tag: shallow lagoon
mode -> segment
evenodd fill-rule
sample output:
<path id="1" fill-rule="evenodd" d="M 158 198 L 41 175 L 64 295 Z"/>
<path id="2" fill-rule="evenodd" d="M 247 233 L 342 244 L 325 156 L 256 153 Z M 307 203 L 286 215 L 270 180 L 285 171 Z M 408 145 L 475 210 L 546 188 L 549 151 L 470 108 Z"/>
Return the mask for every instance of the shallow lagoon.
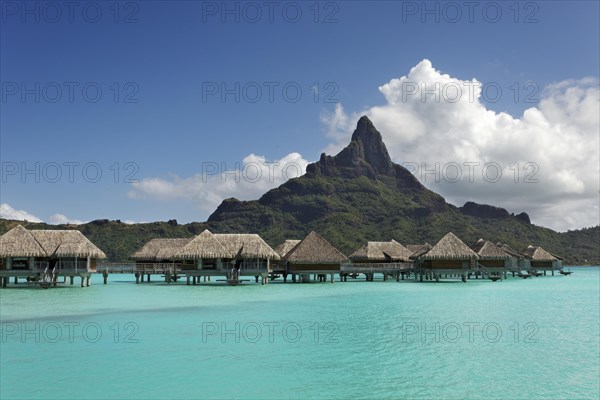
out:
<path id="1" fill-rule="evenodd" d="M 234 288 L 213 283 L 199 286 L 158 283 L 135 285 L 132 275 L 111 275 L 109 285 L 101 285 L 101 276 L 95 276 L 91 288 L 65 286 L 47 290 L 21 287 L 0 290 L 0 321 L 2 325 L 0 360 L 0 398 L 14 398 L 376 398 L 598 398 L 600 394 L 600 268 L 573 268 L 573 275 L 524 279 L 512 278 L 501 282 L 479 281 L 414 282 L 407 281 L 294 284 L 273 283 L 265 286 L 249 283 Z"/>

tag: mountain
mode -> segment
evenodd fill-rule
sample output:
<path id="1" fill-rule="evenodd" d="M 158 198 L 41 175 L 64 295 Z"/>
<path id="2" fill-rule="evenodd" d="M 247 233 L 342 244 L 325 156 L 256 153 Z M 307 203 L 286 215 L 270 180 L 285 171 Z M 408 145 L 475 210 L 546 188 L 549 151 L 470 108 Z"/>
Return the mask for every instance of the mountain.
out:
<path id="1" fill-rule="evenodd" d="M 116 221 L 100 220 L 70 227 L 80 230 L 108 254 L 110 260 L 123 260 L 153 237 L 190 237 L 208 228 L 217 233 L 259 233 L 273 248 L 286 239 L 301 239 L 312 230 L 316 231 L 347 255 L 368 241 L 387 241 L 393 238 L 403 244 L 435 243 L 450 230 L 470 245 L 482 237 L 495 243 L 500 241 L 520 250 L 532 243 L 564 257 L 569 264 L 587 264 L 600 265 L 600 226 L 563 233 L 533 225 L 525 212 L 515 215 L 502 208 L 471 202 L 459 207 L 447 203 L 443 197 L 426 188 L 406 169 L 392 162 L 381 135 L 367 117 L 361 117 L 348 146 L 335 156 L 321 155 L 320 160 L 307 166 L 307 173 L 267 192 L 257 201 L 240 201 L 234 198 L 224 200 L 206 222 L 181 225 L 174 221 L 129 225 Z M 29 223 L 25 227 L 36 229 L 64 229 L 64 226 Z M 0 234 L 22 222 L 5 220 L 0 220 Z"/>
<path id="2" fill-rule="evenodd" d="M 515 216 L 502 208 L 470 202 L 459 208 L 447 203 L 443 197 L 426 188 L 405 168 L 392 162 L 381 135 L 367 117 L 363 116 L 359 121 L 348 146 L 335 156 L 321 155 L 319 161 L 308 165 L 306 175 L 288 181 L 279 187 L 268 191 L 257 201 L 242 201 L 232 198 L 224 200 L 206 222 L 214 231 L 247 231 L 258 232 L 270 243 L 277 244 L 286 239 L 300 239 L 312 230 L 317 231 L 347 254 L 369 240 L 385 240 L 394 239 L 402 243 L 437 242 L 447 231 L 452 231 L 469 244 L 482 237 L 495 242 L 501 241 L 519 249 L 530 243 L 538 244 L 566 257 L 573 262 L 600 262 L 600 255 L 596 244 L 592 249 L 576 243 L 565 243 L 564 235 L 547 228 L 532 225 L 528 215 L 524 212 Z M 583 237 L 598 238 L 598 229 L 594 228 Z"/>

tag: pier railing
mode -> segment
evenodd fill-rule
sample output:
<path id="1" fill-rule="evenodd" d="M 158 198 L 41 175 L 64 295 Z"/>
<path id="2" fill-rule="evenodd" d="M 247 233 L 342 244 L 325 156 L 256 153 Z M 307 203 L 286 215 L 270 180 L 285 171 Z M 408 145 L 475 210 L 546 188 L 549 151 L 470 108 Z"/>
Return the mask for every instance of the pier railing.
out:
<path id="1" fill-rule="evenodd" d="M 135 268 L 134 273 L 163 273 L 167 272 L 172 273 L 176 273 L 181 272 L 181 264 L 177 263 L 139 263 L 135 264 Z"/>
<path id="2" fill-rule="evenodd" d="M 254 261 L 244 260 L 240 265 L 240 272 L 251 271 L 267 271 L 269 267 L 269 263 L 266 261 Z M 222 265 L 221 270 L 228 272 L 234 268 L 234 262 L 224 262 Z"/>
<path id="3" fill-rule="evenodd" d="M 340 265 L 340 272 L 345 273 L 382 273 L 404 271 L 410 270 L 414 268 L 414 263 L 399 262 L 394 263 L 344 263 Z"/>
<path id="4" fill-rule="evenodd" d="M 191 273 L 204 271 L 198 268 L 194 265 L 190 270 L 190 265 L 185 265 L 185 269 L 181 263 L 106 263 L 99 263 L 96 268 L 96 273 L 121 273 L 125 274 L 144 273 L 150 273 L 152 274 L 170 272 L 171 273 Z M 240 264 L 240 273 L 253 272 L 258 271 L 267 273 L 269 265 L 267 261 L 245 261 Z M 234 267 L 234 262 L 224 262 L 217 268 L 212 269 L 204 268 L 208 271 L 216 271 L 224 273 L 229 273 Z"/>
<path id="5" fill-rule="evenodd" d="M 136 265 L 135 263 L 99 263 L 96 269 L 97 273 L 108 273 L 127 274 L 131 274 L 135 273 L 135 269 Z"/>
<path id="6" fill-rule="evenodd" d="M 53 272 L 56 274 L 80 273 L 91 272 L 88 269 L 87 261 L 59 261 L 54 264 Z M 33 271 L 39 273 L 50 272 L 50 263 L 47 261 L 35 261 Z"/>

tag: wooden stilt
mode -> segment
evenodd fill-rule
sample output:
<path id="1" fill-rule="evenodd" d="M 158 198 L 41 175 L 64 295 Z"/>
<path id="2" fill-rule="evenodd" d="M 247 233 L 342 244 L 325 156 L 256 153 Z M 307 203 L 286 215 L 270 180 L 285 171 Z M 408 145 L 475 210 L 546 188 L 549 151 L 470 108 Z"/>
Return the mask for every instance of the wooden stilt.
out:
<path id="1" fill-rule="evenodd" d="M 106 286 L 108 277 L 108 272 L 104 271 L 106 272 L 103 272 L 103 284 L 105 284 Z"/>
<path id="2" fill-rule="evenodd" d="M 136 284 L 139 284 L 140 282 L 140 275 L 139 273 L 135 273 Z"/>
<path id="3" fill-rule="evenodd" d="M 84 287 L 85 281 L 85 280 L 84 276 L 80 276 L 81 280 L 81 287 Z"/>
<path id="4" fill-rule="evenodd" d="M 91 284 L 91 277 L 89 274 L 86 278 L 86 285 L 88 288 Z"/>

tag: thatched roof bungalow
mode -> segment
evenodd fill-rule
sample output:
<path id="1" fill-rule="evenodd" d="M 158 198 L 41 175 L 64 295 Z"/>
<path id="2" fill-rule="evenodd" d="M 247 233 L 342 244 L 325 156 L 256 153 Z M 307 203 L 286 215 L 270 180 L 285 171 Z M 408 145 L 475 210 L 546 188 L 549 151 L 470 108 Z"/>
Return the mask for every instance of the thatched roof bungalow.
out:
<path id="1" fill-rule="evenodd" d="M 235 254 L 235 258 L 251 259 L 280 260 L 280 255 L 274 250 L 257 234 L 215 234 L 216 239 L 221 242 L 226 249 Z"/>
<path id="2" fill-rule="evenodd" d="M 411 251 L 399 243 L 394 240 L 387 242 L 377 242 L 371 241 L 362 246 L 350 255 L 349 257 L 353 262 L 368 263 L 385 263 L 402 261 L 401 262 L 410 262 Z"/>
<path id="3" fill-rule="evenodd" d="M 429 250 L 415 257 L 421 261 L 421 265 L 426 269 L 436 269 L 457 270 L 468 269 L 476 266 L 476 260 L 480 257 L 452 232 L 449 232 Z"/>
<path id="4" fill-rule="evenodd" d="M 512 266 L 511 259 L 514 257 L 491 242 L 481 238 L 472 246 L 472 250 L 477 253 L 479 260 L 479 264 L 488 269 L 498 269 L 503 270 Z"/>
<path id="5" fill-rule="evenodd" d="M 214 234 L 207 229 L 195 237 L 186 239 L 154 239 L 145 244 L 140 250 L 133 254 L 132 258 L 144 263 L 151 262 L 177 262 L 185 270 L 230 270 L 235 264 L 242 269 L 264 270 L 268 271 L 271 260 L 277 260 L 281 257 L 257 234 Z"/>
<path id="6" fill-rule="evenodd" d="M 349 261 L 347 257 L 332 245 L 325 239 L 313 231 L 291 249 L 281 260 L 287 265 L 287 271 L 291 273 L 332 273 L 340 271 L 340 264 Z"/>
<path id="7" fill-rule="evenodd" d="M 416 244 L 406 245 L 406 247 L 411 253 L 410 259 L 415 260 L 416 260 L 422 255 L 431 250 L 433 246 L 426 242 L 427 243 L 421 244 Z"/>
<path id="8" fill-rule="evenodd" d="M 287 253 L 295 247 L 302 240 L 293 240 L 287 239 L 289 240 L 286 240 L 278 246 L 275 250 L 280 256 L 282 258 L 284 258 Z"/>
<path id="9" fill-rule="evenodd" d="M 509 260 L 510 264 L 511 264 L 510 268 L 514 269 L 525 270 L 529 270 L 531 265 L 529 259 L 524 256 L 524 255 L 507 244 L 504 244 L 499 241 L 496 245 L 512 257 Z"/>
<path id="10" fill-rule="evenodd" d="M 131 258 L 137 261 L 152 262 L 169 262 L 177 258 L 175 254 L 192 240 L 192 238 L 187 238 L 167 239 L 159 238 L 157 239 L 153 239 L 148 242 L 139 250 L 134 253 Z"/>
<path id="11" fill-rule="evenodd" d="M 78 230 L 29 230 L 19 225 L 0 237 L 0 269 L 11 270 L 22 270 L 45 269 L 46 267 L 64 269 L 72 268 L 93 271 L 96 267 L 96 260 L 106 258 L 105 253 L 96 246 Z"/>
<path id="12" fill-rule="evenodd" d="M 529 245 L 527 249 L 522 252 L 523 256 L 529 260 L 531 264 L 531 268 L 535 270 L 551 270 L 558 269 L 562 268 L 562 264 L 563 258 L 555 255 L 547 251 L 541 247 Z"/>

